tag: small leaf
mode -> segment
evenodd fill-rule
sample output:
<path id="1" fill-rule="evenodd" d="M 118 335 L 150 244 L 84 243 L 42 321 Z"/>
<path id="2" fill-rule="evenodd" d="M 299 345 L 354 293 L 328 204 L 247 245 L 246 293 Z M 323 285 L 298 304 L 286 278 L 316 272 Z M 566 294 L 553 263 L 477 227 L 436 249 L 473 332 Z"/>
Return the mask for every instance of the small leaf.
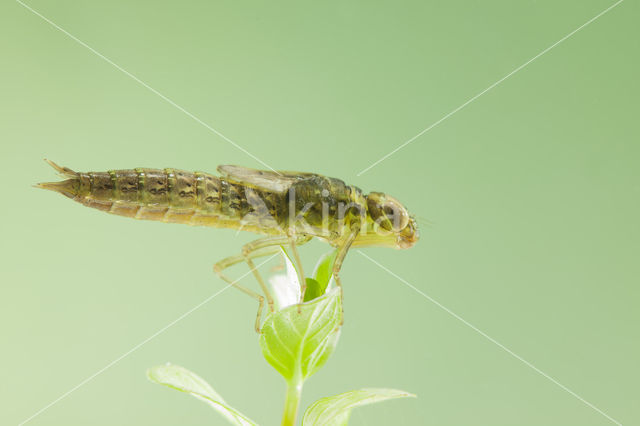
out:
<path id="1" fill-rule="evenodd" d="M 312 278 L 307 277 L 306 280 L 307 286 L 304 297 L 304 303 L 312 300 L 323 295 L 326 291 L 326 287 L 322 287 L 319 282 Z"/>
<path id="2" fill-rule="evenodd" d="M 375 403 L 390 399 L 409 397 L 415 397 L 415 395 L 402 391 L 391 389 L 382 389 L 370 388 L 352 391 L 333 396 L 320 399 L 307 408 L 304 415 L 302 425 L 305 426 L 314 426 L 318 425 L 327 426 L 346 426 L 352 409 L 359 406 Z"/>
<path id="3" fill-rule="evenodd" d="M 276 309 L 280 310 L 281 309 L 299 302 L 300 294 L 300 288 L 297 283 L 297 279 L 293 284 L 287 275 L 283 274 L 277 274 L 269 277 L 268 280 L 273 290 L 275 304 Z"/>
<path id="4" fill-rule="evenodd" d="M 287 381 L 296 380 L 304 380 L 316 372 L 326 361 L 335 348 L 340 332 L 340 323 L 341 305 L 339 290 L 332 290 L 323 296 L 299 305 L 293 305 L 269 315 L 264 322 L 260 338 L 260 343 L 264 357 Z"/>
<path id="5" fill-rule="evenodd" d="M 207 403 L 227 419 L 230 423 L 240 426 L 249 426 L 257 424 L 226 404 L 220 395 L 216 393 L 213 389 L 206 381 L 195 374 L 184 368 L 176 365 L 167 364 L 163 366 L 158 366 L 151 368 L 147 371 L 147 376 L 150 381 L 187 393 Z"/>
<path id="6" fill-rule="evenodd" d="M 333 267 L 337 254 L 338 250 L 337 249 L 322 256 L 316 265 L 313 275 L 314 279 L 319 283 L 322 288 L 326 289 L 329 285 L 332 278 Z"/>
<path id="7" fill-rule="evenodd" d="M 277 308 L 280 309 L 298 303 L 300 299 L 300 293 L 301 289 L 298 278 L 297 271 L 289 256 L 282 246 L 280 247 L 286 273 L 272 276 L 268 279 L 273 289 Z"/>

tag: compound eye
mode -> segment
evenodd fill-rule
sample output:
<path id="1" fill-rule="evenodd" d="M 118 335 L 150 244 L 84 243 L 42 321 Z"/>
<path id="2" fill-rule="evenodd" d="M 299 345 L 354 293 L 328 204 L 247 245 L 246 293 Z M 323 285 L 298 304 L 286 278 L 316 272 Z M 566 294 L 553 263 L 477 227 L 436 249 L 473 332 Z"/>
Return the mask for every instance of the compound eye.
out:
<path id="1" fill-rule="evenodd" d="M 398 232 L 404 229 L 408 225 L 409 221 L 409 216 L 406 210 L 399 203 L 394 200 L 390 200 L 384 205 L 383 210 L 385 216 L 390 230 L 394 232 Z"/>
<path id="2" fill-rule="evenodd" d="M 398 232 L 404 229 L 409 222 L 409 215 L 402 205 L 395 199 L 382 193 L 371 193 L 368 197 L 368 209 L 372 219 L 384 230 L 394 232 Z"/>

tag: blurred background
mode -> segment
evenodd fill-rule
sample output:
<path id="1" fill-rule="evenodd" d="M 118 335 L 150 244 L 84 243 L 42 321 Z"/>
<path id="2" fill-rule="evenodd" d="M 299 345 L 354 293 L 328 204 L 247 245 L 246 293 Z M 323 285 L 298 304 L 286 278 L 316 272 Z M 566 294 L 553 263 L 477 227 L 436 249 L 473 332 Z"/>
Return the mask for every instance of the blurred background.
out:
<path id="1" fill-rule="evenodd" d="M 625 1 L 366 173 L 358 173 L 608 7 L 614 1 L 288 2 L 28 1 L 30 7 L 97 51 L 90 51 L 16 1 L 0 3 L 0 104 L 2 181 L 0 339 L 0 424 L 19 424 L 108 365 L 106 369 L 28 422 L 32 425 L 183 425 L 226 424 L 212 409 L 188 396 L 148 383 L 145 369 L 169 361 L 199 373 L 232 405 L 263 425 L 279 424 L 284 398 L 284 380 L 262 359 L 253 325 L 256 303 L 236 290 L 227 290 L 153 338 L 147 339 L 225 286 L 212 272 L 213 262 L 236 252 L 256 236 L 232 231 L 137 221 L 90 210 L 31 184 L 57 179 L 43 157 L 81 171 L 139 167 L 170 167 L 214 172 L 218 163 L 263 168 L 261 164 L 96 54 L 107 58 L 275 169 L 313 171 L 340 178 L 367 191 L 384 191 L 403 201 L 413 213 L 426 219 L 419 244 L 411 250 L 368 249 L 363 252 L 621 424 L 640 424 L 639 310 L 640 196 L 638 109 L 639 85 L 639 4 Z M 362 387 L 392 387 L 417 393 L 418 399 L 393 401 L 355 410 L 351 425 L 605 425 L 615 423 L 355 251 L 349 254 L 343 270 L 346 321 L 340 343 L 326 367 L 306 383 L 302 408 L 319 398 Z M 301 249 L 308 270 L 328 247 L 316 242 Z"/>

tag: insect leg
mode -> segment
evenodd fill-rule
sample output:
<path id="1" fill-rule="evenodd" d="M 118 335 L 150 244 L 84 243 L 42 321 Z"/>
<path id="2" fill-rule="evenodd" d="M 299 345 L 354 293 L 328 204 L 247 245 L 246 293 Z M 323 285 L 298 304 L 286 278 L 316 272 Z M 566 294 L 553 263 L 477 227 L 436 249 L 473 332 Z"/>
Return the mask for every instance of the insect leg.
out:
<path id="1" fill-rule="evenodd" d="M 245 261 L 246 257 L 243 255 L 236 255 L 225 258 L 214 265 L 214 272 L 222 279 L 229 284 L 246 294 L 258 300 L 259 305 L 255 325 L 256 332 L 260 333 L 260 322 L 264 304 L 264 297 L 261 295 L 239 284 L 236 281 L 232 280 L 222 273 L 223 270 L 238 263 Z M 252 257 L 266 256 L 266 255 L 277 252 L 275 249 L 269 250 L 257 251 L 252 253 Z"/>
<path id="2" fill-rule="evenodd" d="M 359 232 L 360 228 L 358 227 L 354 227 L 349 235 L 342 245 L 338 246 L 338 252 L 333 266 L 332 273 L 334 279 L 337 287 L 339 288 L 341 301 L 341 315 L 340 326 L 344 323 L 343 291 L 341 280 L 339 276 L 340 270 L 347 253 L 353 242 L 356 238 Z"/>
<path id="3" fill-rule="evenodd" d="M 300 299 L 298 307 L 298 313 L 302 312 L 301 311 L 301 304 L 303 303 L 307 285 L 306 284 L 306 280 L 303 269 L 302 263 L 297 249 L 295 237 L 288 237 L 290 247 L 297 267 L 298 277 L 299 282 L 301 287 Z"/>
<path id="4" fill-rule="evenodd" d="M 290 242 L 290 238 L 283 236 L 273 236 L 259 239 L 244 245 L 242 248 L 242 253 L 246 261 L 266 296 L 270 311 L 274 312 L 274 302 L 270 292 L 256 268 L 252 260 L 251 260 L 253 252 L 275 246 L 280 246 Z M 310 240 L 310 237 L 302 237 L 298 239 L 298 244 L 302 244 Z"/>

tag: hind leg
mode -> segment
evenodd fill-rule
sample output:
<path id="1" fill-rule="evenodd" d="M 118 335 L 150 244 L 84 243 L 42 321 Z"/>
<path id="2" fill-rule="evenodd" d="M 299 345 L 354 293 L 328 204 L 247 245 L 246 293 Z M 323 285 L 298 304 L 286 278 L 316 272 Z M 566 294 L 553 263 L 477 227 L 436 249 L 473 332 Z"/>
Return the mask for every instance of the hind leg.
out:
<path id="1" fill-rule="evenodd" d="M 246 244 L 242 248 L 242 258 L 248 265 L 266 297 L 270 312 L 274 312 L 274 300 L 265 282 L 256 267 L 252 259 L 260 256 L 255 254 L 264 252 L 269 253 L 279 252 L 279 246 L 283 244 L 287 240 L 277 236 L 274 237 L 265 237 Z"/>
<path id="2" fill-rule="evenodd" d="M 302 296 L 306 287 L 302 271 L 302 265 L 296 248 L 296 244 L 300 245 L 309 241 L 312 237 L 304 236 L 296 237 L 278 236 L 273 236 L 260 239 L 244 245 L 242 249 L 242 253 L 246 258 L 247 263 L 253 272 L 255 277 L 266 296 L 270 311 L 273 312 L 273 300 L 267 287 L 252 261 L 252 253 L 257 250 L 262 250 L 270 248 L 278 249 L 273 246 L 280 246 L 289 243 L 292 248 L 297 267 L 301 288 L 301 292 Z"/>
<path id="3" fill-rule="evenodd" d="M 244 293 L 258 300 L 259 306 L 257 315 L 255 328 L 258 333 L 260 332 L 260 323 L 265 297 L 266 297 L 270 312 L 274 312 L 274 301 L 268 288 L 253 261 L 254 258 L 262 257 L 279 252 L 279 246 L 286 244 L 291 241 L 289 237 L 281 236 L 275 236 L 262 238 L 246 244 L 242 248 L 242 254 L 226 258 L 222 260 L 214 265 L 214 271 L 226 282 L 235 287 Z M 264 294 L 264 297 L 256 292 L 238 284 L 222 273 L 223 270 L 243 261 L 246 262 L 257 280 Z M 303 244 L 312 238 L 305 236 L 297 239 L 298 244 Z"/>
<path id="4" fill-rule="evenodd" d="M 264 297 L 256 292 L 237 283 L 238 280 L 233 280 L 226 276 L 222 271 L 229 267 L 242 262 L 248 258 L 244 255 L 236 255 L 225 258 L 214 265 L 214 271 L 219 277 L 230 285 L 236 288 L 242 292 L 257 300 L 259 304 L 255 324 L 255 329 L 258 334 L 260 332 L 261 317 L 264 305 Z M 253 253 L 251 257 L 255 258 L 271 254 L 275 255 L 278 251 L 275 247 L 270 250 L 257 251 Z M 251 262 L 253 272 L 256 270 L 256 266 Z"/>

